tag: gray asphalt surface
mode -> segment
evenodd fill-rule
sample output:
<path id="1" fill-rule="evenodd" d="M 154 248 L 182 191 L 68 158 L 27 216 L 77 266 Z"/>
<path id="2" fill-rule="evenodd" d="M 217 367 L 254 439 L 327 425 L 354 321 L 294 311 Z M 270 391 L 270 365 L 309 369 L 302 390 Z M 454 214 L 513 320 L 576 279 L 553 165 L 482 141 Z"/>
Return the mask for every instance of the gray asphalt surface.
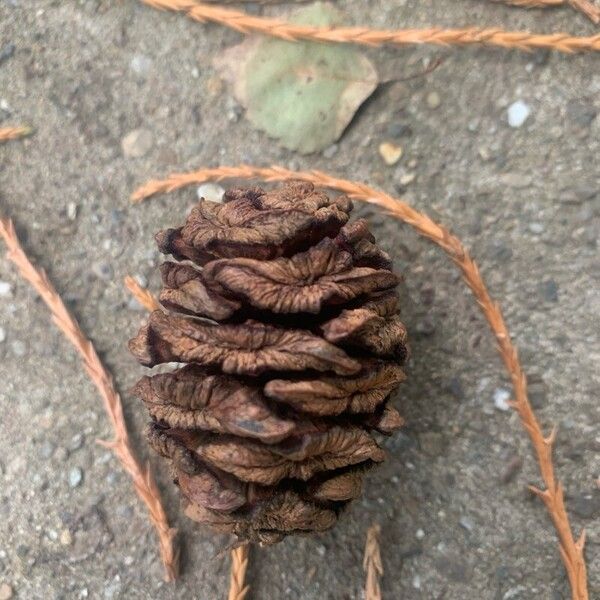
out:
<path id="1" fill-rule="evenodd" d="M 136 275 L 156 292 L 160 259 L 152 241 L 155 230 L 179 222 L 196 197 L 193 188 L 134 207 L 127 200 L 133 188 L 151 177 L 196 167 L 245 162 L 320 169 L 378 186 L 399 195 L 453 229 L 472 251 L 494 296 L 499 299 L 532 381 L 532 399 L 545 426 L 559 425 L 556 464 L 576 530 L 586 527 L 591 599 L 600 597 L 599 403 L 600 375 L 600 259 L 597 248 L 600 229 L 600 73 L 598 57 L 472 49 L 419 48 L 367 50 L 385 84 L 363 107 L 337 146 L 322 155 L 299 156 L 284 150 L 250 126 L 211 66 L 215 56 L 242 38 L 235 32 L 152 10 L 133 0 L 0 0 L 0 126 L 28 121 L 37 131 L 29 140 L 0 146 L 0 210 L 14 219 L 28 252 L 46 269 L 117 380 L 138 454 L 152 463 L 164 493 L 171 519 L 182 530 L 182 577 L 176 585 L 164 584 L 153 531 L 125 473 L 111 454 L 94 442 L 112 435 L 100 401 L 69 344 L 50 323 L 47 310 L 3 256 L 0 262 L 0 346 L 0 592 L 3 598 L 222 598 L 226 597 L 228 561 L 216 556 L 230 541 L 185 521 L 166 469 L 149 452 L 143 439 L 144 408 L 126 392 L 142 371 L 127 353 L 126 342 L 145 317 L 121 285 L 125 274 Z M 502 410 L 509 386 L 484 321 L 456 271 L 440 251 L 374 209 L 362 207 L 381 243 L 394 255 L 397 272 L 404 275 L 403 313 L 412 338 L 413 358 L 396 403 L 408 422 L 405 432 L 386 442 L 390 459 L 369 477 L 364 497 L 353 505 L 335 530 L 317 538 L 291 538 L 275 548 L 253 551 L 249 575 L 253 599 L 362 599 L 362 554 L 366 530 L 373 521 L 381 523 L 385 599 L 568 599 L 568 587 L 549 518 L 526 486 L 539 483 L 538 469 L 516 414 Z M 478 0 L 353 0 L 340 3 L 353 23 L 385 27 L 474 24 L 590 34 L 598 29 L 571 10 L 525 11 Z M 394 167 L 384 165 L 377 147 L 386 140 L 403 146 L 404 156 Z M 521 99 L 531 111 L 521 128 L 508 126 L 507 109 Z M 138 128 L 143 131 L 138 158 L 123 155 L 122 139 Z M 443 63 L 429 75 L 402 81 L 438 57 Z"/>

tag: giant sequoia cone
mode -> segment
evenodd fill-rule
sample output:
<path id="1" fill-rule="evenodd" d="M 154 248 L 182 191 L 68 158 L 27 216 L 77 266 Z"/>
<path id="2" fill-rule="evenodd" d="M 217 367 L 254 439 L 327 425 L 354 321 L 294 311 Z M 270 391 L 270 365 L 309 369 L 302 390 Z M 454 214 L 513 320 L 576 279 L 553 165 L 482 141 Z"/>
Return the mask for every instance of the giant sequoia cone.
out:
<path id="1" fill-rule="evenodd" d="M 377 246 L 364 219 L 348 224 L 351 202 L 343 196 L 332 200 L 309 184 L 292 182 L 270 193 L 258 188 L 229 190 L 221 204 L 201 200 L 181 227 L 159 232 L 156 237 L 160 250 L 181 262 L 165 262 L 160 269 L 164 286 L 159 299 L 166 311 L 156 310 L 130 344 L 131 353 L 145 366 L 174 362 L 189 363 L 171 372 L 142 377 L 133 390 L 150 411 L 149 442 L 155 450 L 170 460 L 189 518 L 245 539 L 273 544 L 289 534 L 322 531 L 333 526 L 346 503 L 360 495 L 364 472 L 384 459 L 384 453 L 374 438 L 374 432 L 389 434 L 402 425 L 401 417 L 389 402 L 390 395 L 405 377 L 401 367 L 407 356 L 406 329 L 398 317 L 399 308 L 389 256 Z"/>

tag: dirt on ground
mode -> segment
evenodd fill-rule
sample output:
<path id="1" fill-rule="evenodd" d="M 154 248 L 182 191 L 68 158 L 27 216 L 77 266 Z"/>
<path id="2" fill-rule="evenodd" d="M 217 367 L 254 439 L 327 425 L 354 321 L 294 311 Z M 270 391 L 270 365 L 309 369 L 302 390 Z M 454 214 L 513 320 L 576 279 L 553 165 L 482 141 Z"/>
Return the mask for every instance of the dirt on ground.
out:
<path id="1" fill-rule="evenodd" d="M 285 150 L 251 126 L 212 66 L 214 57 L 243 38 L 239 33 L 148 8 L 135 0 L 0 0 L 0 126 L 27 122 L 36 128 L 32 138 L 0 147 L 0 210 L 14 219 L 27 251 L 45 268 L 118 382 L 137 452 L 156 472 L 173 522 L 181 530 L 182 572 L 176 585 L 164 583 L 154 532 L 128 478 L 113 455 L 95 442 L 112 436 L 101 402 L 69 344 L 51 323 L 45 306 L 4 257 L 0 258 L 0 584 L 4 598 L 180 598 L 215 599 L 227 597 L 229 538 L 198 528 L 184 518 L 165 465 L 149 452 L 143 437 L 146 410 L 126 392 L 143 371 L 127 352 L 126 343 L 146 317 L 121 284 L 128 273 L 156 292 L 159 288 L 154 231 L 180 222 L 197 197 L 195 187 L 133 206 L 128 195 L 149 178 L 198 167 L 245 163 L 319 169 L 377 186 L 396 195 L 450 227 L 472 251 L 495 298 L 499 299 L 529 376 L 533 403 L 545 427 L 559 426 L 555 461 L 575 530 L 587 529 L 590 598 L 600 598 L 599 390 L 600 386 L 600 257 L 597 250 L 600 227 L 600 70 L 597 56 L 485 49 L 391 48 L 366 50 L 385 83 L 362 108 L 338 144 L 317 155 L 300 156 Z M 362 555 L 367 528 L 376 521 L 382 526 L 383 594 L 386 599 L 566 600 L 569 590 L 551 523 L 542 505 L 526 488 L 541 481 L 531 447 L 515 413 L 506 408 L 511 390 L 483 317 L 453 266 L 439 250 L 376 209 L 359 207 L 404 278 L 401 301 L 413 348 L 407 379 L 395 402 L 407 421 L 406 429 L 385 441 L 389 460 L 369 475 L 363 498 L 354 503 L 334 530 L 314 538 L 292 537 L 274 548 L 252 549 L 249 576 L 252 599 L 362 599 Z M 525 11 L 482 0 L 339 0 L 350 22 L 388 28 L 473 25 L 592 34 L 598 29 L 571 9 Z M 402 160 L 390 167 L 383 162 L 377 147 L 387 140 L 403 148 Z M 520 100 L 530 114 L 520 126 L 509 126 L 508 112 Z M 286 7 L 247 7 L 254 13 L 278 13 Z M 442 64 L 426 75 L 413 77 L 438 58 Z"/>

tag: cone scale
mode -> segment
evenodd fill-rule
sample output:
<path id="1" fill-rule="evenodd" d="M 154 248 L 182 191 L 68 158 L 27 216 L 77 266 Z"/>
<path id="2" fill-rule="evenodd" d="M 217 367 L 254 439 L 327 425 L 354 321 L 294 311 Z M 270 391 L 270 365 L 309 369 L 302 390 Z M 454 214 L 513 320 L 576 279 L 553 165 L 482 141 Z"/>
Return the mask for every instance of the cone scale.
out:
<path id="1" fill-rule="evenodd" d="M 134 387 L 134 393 L 145 403 L 152 420 L 147 432 L 151 447 L 170 462 L 187 517 L 239 538 L 270 545 L 288 535 L 317 532 L 333 527 L 344 507 L 361 493 L 365 472 L 386 458 L 376 438 L 391 434 L 403 424 L 389 397 L 405 377 L 402 368 L 408 354 L 406 330 L 399 317 L 398 278 L 392 271 L 390 257 L 377 246 L 365 220 L 348 221 L 353 204 L 344 196 L 331 199 L 308 183 L 290 182 L 270 192 L 257 188 L 228 190 L 222 204 L 201 200 L 181 227 L 160 231 L 155 238 L 161 251 L 174 258 L 161 266 L 163 288 L 159 297 L 161 306 L 128 344 L 134 357 L 147 368 L 166 363 L 182 363 L 170 372 L 144 376 Z"/>

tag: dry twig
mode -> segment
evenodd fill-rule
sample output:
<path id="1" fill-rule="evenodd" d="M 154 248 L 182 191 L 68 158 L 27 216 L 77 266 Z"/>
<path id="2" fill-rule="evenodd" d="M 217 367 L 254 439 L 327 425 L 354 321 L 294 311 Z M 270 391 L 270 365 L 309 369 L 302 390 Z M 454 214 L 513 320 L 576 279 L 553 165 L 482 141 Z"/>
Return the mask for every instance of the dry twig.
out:
<path id="1" fill-rule="evenodd" d="M 363 568 L 366 574 L 365 591 L 365 600 L 382 600 L 382 595 L 379 580 L 383 575 L 383 568 L 380 551 L 379 540 L 381 529 L 378 524 L 374 524 L 368 529 L 363 564 Z"/>
<path id="2" fill-rule="evenodd" d="M 232 559 L 230 575 L 230 584 L 228 600 L 244 600 L 249 592 L 249 587 L 245 582 L 245 577 L 248 565 L 249 545 L 245 544 L 234 548 L 231 552 L 231 559 Z"/>
<path id="3" fill-rule="evenodd" d="M 50 310 L 54 322 L 80 354 L 87 374 L 99 391 L 114 431 L 115 440 L 101 443 L 113 451 L 131 477 L 137 494 L 147 506 L 150 518 L 158 534 L 160 546 L 160 554 L 166 570 L 165 580 L 170 581 L 175 579 L 177 571 L 177 553 L 174 549 L 174 541 L 176 530 L 169 526 L 157 486 L 148 468 L 140 466 L 131 449 L 120 397 L 115 388 L 111 377 L 102 364 L 91 341 L 86 338 L 75 319 L 69 312 L 43 270 L 33 266 L 21 246 L 11 219 L 0 219 L 0 236 L 3 237 L 8 249 L 8 257 L 17 267 L 22 277 L 29 282 L 42 298 Z"/>
<path id="4" fill-rule="evenodd" d="M 565 505 L 562 484 L 556 479 L 552 459 L 552 450 L 555 439 L 555 429 L 549 436 L 545 436 L 528 399 L 526 378 L 518 358 L 517 350 L 512 342 L 499 305 L 492 299 L 484 283 L 477 266 L 458 238 L 428 217 L 403 202 L 363 184 L 333 177 L 319 171 L 297 172 L 280 167 L 269 167 L 263 168 L 244 165 L 236 167 L 220 167 L 172 175 L 163 181 L 151 181 L 134 192 L 131 200 L 139 202 L 154 194 L 173 191 L 188 185 L 229 178 L 251 179 L 256 178 L 271 182 L 295 179 L 311 182 L 321 187 L 339 190 L 352 198 L 379 206 L 396 218 L 409 224 L 423 236 L 434 242 L 446 252 L 461 272 L 466 283 L 473 293 L 497 341 L 499 352 L 512 382 L 515 398 L 512 404 L 532 442 L 546 489 L 530 488 L 543 500 L 558 535 L 560 553 L 567 572 L 574 600 L 588 600 L 586 569 L 584 554 L 585 532 L 576 541 L 573 537 Z"/>
<path id="5" fill-rule="evenodd" d="M 33 130 L 31 127 L 25 126 L 19 126 L 15 127 L 0 128 L 0 142 L 3 142 L 20 138 L 25 137 L 31 134 Z"/>
<path id="6" fill-rule="evenodd" d="M 141 287 L 137 281 L 132 276 L 126 276 L 124 279 L 124 284 L 138 302 L 147 310 L 151 312 L 158 309 L 160 306 L 158 302 L 149 291 Z"/>
<path id="7" fill-rule="evenodd" d="M 201 22 L 212 22 L 229 27 L 245 34 L 258 33 L 290 41 L 305 40 L 340 43 L 350 43 L 374 46 L 388 44 L 401 46 L 419 44 L 431 44 L 443 46 L 454 45 L 482 45 L 525 50 L 550 49 L 566 53 L 590 51 L 600 51 L 600 34 L 584 37 L 572 36 L 566 33 L 538 34 L 525 31 L 507 31 L 497 28 L 481 28 L 473 27 L 458 29 L 431 28 L 425 29 L 377 30 L 364 27 L 323 27 L 293 24 L 280 19 L 249 15 L 241 11 L 200 3 L 193 0 L 139 0 L 155 8 L 185 13 L 189 18 Z"/>
<path id="8" fill-rule="evenodd" d="M 600 8 L 596 7 L 590 0 L 491 0 L 495 2 L 503 2 L 503 3 L 525 8 L 550 8 L 569 4 L 576 10 L 580 11 L 596 24 L 600 23 Z"/>

